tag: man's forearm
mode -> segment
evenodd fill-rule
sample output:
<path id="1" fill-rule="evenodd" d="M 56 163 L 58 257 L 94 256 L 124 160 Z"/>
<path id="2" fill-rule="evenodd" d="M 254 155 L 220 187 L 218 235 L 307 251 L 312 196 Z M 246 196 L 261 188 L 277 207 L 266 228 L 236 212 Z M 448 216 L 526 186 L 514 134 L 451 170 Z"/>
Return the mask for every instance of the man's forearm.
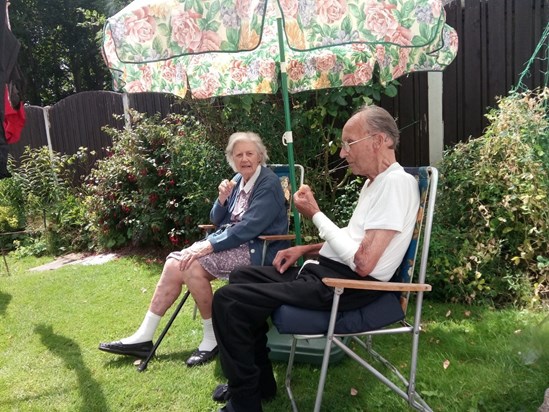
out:
<path id="1" fill-rule="evenodd" d="M 302 256 L 313 257 L 318 256 L 323 243 L 319 243 L 315 244 L 305 245 L 300 245 L 299 247 L 302 253 L 301 254 Z"/>

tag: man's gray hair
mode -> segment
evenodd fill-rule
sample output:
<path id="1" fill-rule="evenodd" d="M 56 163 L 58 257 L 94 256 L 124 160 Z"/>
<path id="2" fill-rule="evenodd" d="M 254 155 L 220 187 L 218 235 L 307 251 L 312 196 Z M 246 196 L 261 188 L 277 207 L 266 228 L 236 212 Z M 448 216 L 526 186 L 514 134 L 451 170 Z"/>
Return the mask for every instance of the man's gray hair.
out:
<path id="1" fill-rule="evenodd" d="M 387 110 L 375 105 L 364 105 L 357 112 L 357 114 L 364 114 L 366 123 L 363 127 L 371 133 L 385 133 L 393 142 L 392 149 L 395 150 L 398 146 L 400 138 L 399 130 L 395 120 L 391 114 Z"/>
<path id="2" fill-rule="evenodd" d="M 261 137 L 257 133 L 251 132 L 237 132 L 230 135 L 229 141 L 225 150 L 225 154 L 227 161 L 233 170 L 236 172 L 237 170 L 234 160 L 233 155 L 234 146 L 239 142 L 252 142 L 256 145 L 258 153 L 260 157 L 261 166 L 265 166 L 269 160 L 267 150 L 265 146 L 262 141 Z"/>

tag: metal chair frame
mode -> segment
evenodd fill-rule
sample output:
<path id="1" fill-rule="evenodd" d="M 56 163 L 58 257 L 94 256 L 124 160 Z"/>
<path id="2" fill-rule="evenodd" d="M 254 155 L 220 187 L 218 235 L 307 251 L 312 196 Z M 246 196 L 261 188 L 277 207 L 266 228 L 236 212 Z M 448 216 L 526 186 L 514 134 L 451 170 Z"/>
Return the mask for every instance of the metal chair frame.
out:
<path id="1" fill-rule="evenodd" d="M 329 278 L 322 279 L 327 285 L 334 288 L 334 296 L 327 333 L 313 335 L 293 335 L 285 382 L 286 389 L 294 412 L 298 410 L 294 395 L 291 388 L 291 380 L 297 341 L 303 339 L 327 338 L 323 357 L 314 409 L 315 412 L 320 411 L 332 345 L 337 345 L 349 356 L 369 371 L 378 379 L 406 401 L 410 407 L 422 411 L 432 411 L 416 389 L 416 379 L 423 293 L 431 290 L 431 286 L 425 283 L 431 231 L 439 172 L 433 167 L 407 168 L 408 173 L 419 175 L 421 200 L 416 225 L 417 241 L 411 244 L 405 258 L 409 260 L 412 253 L 414 261 L 405 268 L 408 281 L 396 282 L 394 277 L 390 282 L 378 282 Z M 334 333 L 340 297 L 345 288 L 379 290 L 402 293 L 401 304 L 405 315 L 410 292 L 416 293 L 416 303 L 414 320 L 411 324 L 404 320 L 386 328 L 347 334 Z M 373 336 L 387 334 L 412 334 L 410 369 L 407 377 L 395 366 L 373 348 Z M 400 382 L 400 387 L 348 346 L 351 341 L 356 343 L 373 358 L 391 370 Z M 422 243 L 419 271 L 417 277 L 417 283 L 412 282 L 413 274 L 420 243 Z M 427 187 L 421 188 L 421 178 L 426 179 Z M 351 339 L 341 339 L 347 337 Z"/>

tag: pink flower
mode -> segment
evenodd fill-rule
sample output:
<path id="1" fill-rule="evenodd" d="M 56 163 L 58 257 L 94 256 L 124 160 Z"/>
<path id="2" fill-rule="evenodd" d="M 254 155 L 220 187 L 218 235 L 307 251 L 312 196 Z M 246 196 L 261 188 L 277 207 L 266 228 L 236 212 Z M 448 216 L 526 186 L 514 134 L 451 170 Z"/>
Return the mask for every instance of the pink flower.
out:
<path id="1" fill-rule="evenodd" d="M 263 78 L 272 79 L 276 78 L 276 64 L 272 61 L 266 61 L 262 60 L 259 64 L 259 70 L 258 68 L 259 73 Z"/>
<path id="2" fill-rule="evenodd" d="M 204 51 L 219 51 L 220 49 L 221 40 L 218 34 L 212 31 L 206 31 L 202 33 L 200 41 L 199 51 L 203 52 Z"/>
<path id="3" fill-rule="evenodd" d="M 202 34 L 197 22 L 201 15 L 191 10 L 186 11 L 181 7 L 172 13 L 171 23 L 172 27 L 172 39 L 182 48 L 188 51 L 198 51 L 201 44 Z"/>
<path id="4" fill-rule="evenodd" d="M 451 50 L 457 51 L 459 41 L 457 33 L 455 30 L 451 29 L 450 31 L 449 38 L 449 45 Z"/>
<path id="5" fill-rule="evenodd" d="M 149 7 L 144 7 L 133 12 L 133 14 L 125 19 L 124 24 L 125 28 L 124 31 L 126 36 L 141 43 L 146 42 L 152 39 L 156 32 L 156 22 L 153 16 L 149 15 Z"/>
<path id="6" fill-rule="evenodd" d="M 370 1 L 364 5 L 365 19 L 365 27 L 375 35 L 384 38 L 388 35 L 392 34 L 399 27 L 398 21 L 392 13 L 392 11 L 396 6 L 385 3 L 379 3 L 376 1 Z"/>
<path id="7" fill-rule="evenodd" d="M 328 23 L 333 23 L 342 19 L 347 12 L 347 5 L 346 0 L 317 0 L 316 10 L 319 17 L 324 21 Z"/>
<path id="8" fill-rule="evenodd" d="M 399 61 L 396 67 L 393 69 L 392 76 L 395 79 L 405 74 L 407 66 L 409 54 L 410 54 L 410 49 L 402 48 L 399 51 Z"/>
<path id="9" fill-rule="evenodd" d="M 229 70 L 231 77 L 232 78 L 237 82 L 242 82 L 246 77 L 246 67 L 242 61 L 233 61 L 230 66 Z"/>
<path id="10" fill-rule="evenodd" d="M 360 43 L 353 43 L 352 45 L 351 43 L 351 48 L 353 51 L 362 52 L 368 49 L 368 47 L 366 44 Z"/>
<path id="11" fill-rule="evenodd" d="M 162 77 L 163 78 L 168 81 L 173 81 L 176 75 L 176 68 L 175 64 L 171 61 L 164 61 L 161 65 L 160 69 Z"/>
<path id="12" fill-rule="evenodd" d="M 294 18 L 297 16 L 298 10 L 298 1 L 296 0 L 280 0 L 279 3 L 282 9 L 285 18 L 290 18 L 288 17 Z"/>
<path id="13" fill-rule="evenodd" d="M 201 77 L 202 85 L 203 86 L 193 91 L 193 96 L 198 99 L 208 98 L 215 95 L 215 93 L 220 86 L 219 82 L 213 73 L 208 73 Z"/>
<path id="14" fill-rule="evenodd" d="M 147 90 L 146 89 L 140 80 L 133 80 L 135 81 L 128 82 L 125 86 L 125 90 L 130 93 L 137 93 L 144 92 Z"/>
<path id="15" fill-rule="evenodd" d="M 412 44 L 411 40 L 412 38 L 412 33 L 409 29 L 399 26 L 396 30 L 386 36 L 386 41 L 397 44 L 403 46 L 408 46 Z"/>
<path id="16" fill-rule="evenodd" d="M 324 53 L 316 58 L 315 61 L 315 65 L 317 69 L 318 70 L 322 72 L 326 72 L 333 68 L 335 66 L 337 58 L 336 58 L 335 54 L 331 53 Z"/>
<path id="17" fill-rule="evenodd" d="M 343 81 L 343 86 L 351 86 L 365 84 L 369 82 L 372 78 L 373 68 L 370 63 L 357 63 L 356 69 L 354 73 L 345 75 Z"/>
<path id="18" fill-rule="evenodd" d="M 294 82 L 299 80 L 303 77 L 305 73 L 305 69 L 302 63 L 299 62 L 294 60 L 291 60 L 288 65 L 287 69 L 287 73 L 290 80 L 294 81 Z"/>
<path id="19" fill-rule="evenodd" d="M 152 71 L 151 67 L 147 65 L 142 65 L 144 66 L 139 67 L 139 69 L 142 73 L 141 78 L 141 82 L 143 86 L 147 89 L 151 86 L 152 82 L 153 71 Z"/>

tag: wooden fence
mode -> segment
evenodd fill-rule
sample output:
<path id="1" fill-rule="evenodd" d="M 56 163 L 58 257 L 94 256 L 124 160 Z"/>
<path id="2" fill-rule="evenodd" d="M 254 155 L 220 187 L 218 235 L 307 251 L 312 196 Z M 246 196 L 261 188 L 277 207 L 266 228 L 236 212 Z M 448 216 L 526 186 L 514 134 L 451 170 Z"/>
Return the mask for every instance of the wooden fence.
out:
<path id="1" fill-rule="evenodd" d="M 488 108 L 495 105 L 496 97 L 506 95 L 516 84 L 542 35 L 543 31 L 549 20 L 549 0 L 460 0 L 446 7 L 448 23 L 457 30 L 460 42 L 457 59 L 443 72 L 443 97 L 444 145 L 449 146 L 472 137 L 479 137 L 487 124 L 484 116 Z M 53 149 L 62 153 L 75 153 L 81 145 L 102 154 L 102 148 L 111 144 L 110 138 L 101 129 L 106 125 L 121 128 L 124 124 L 123 119 L 114 119 L 113 114 L 124 115 L 124 95 L 112 92 L 84 92 L 67 98 L 48 108 L 27 107 L 28 120 L 19 143 L 10 146 L 10 152 L 17 160 L 26 145 L 33 147 L 48 145 L 48 138 Z M 402 133 L 399 159 L 402 164 L 411 166 L 429 163 L 429 106 L 428 95 L 429 85 L 427 73 L 415 73 L 400 79 L 399 94 L 393 98 L 383 98 L 381 104 L 397 117 Z M 172 110 L 173 97 L 154 93 L 128 94 L 127 106 L 142 112 L 152 114 L 158 112 L 164 115 Z M 532 67 L 530 75 L 523 81 L 530 89 L 544 84 L 544 76 L 548 68 L 546 60 L 537 59 Z"/>

